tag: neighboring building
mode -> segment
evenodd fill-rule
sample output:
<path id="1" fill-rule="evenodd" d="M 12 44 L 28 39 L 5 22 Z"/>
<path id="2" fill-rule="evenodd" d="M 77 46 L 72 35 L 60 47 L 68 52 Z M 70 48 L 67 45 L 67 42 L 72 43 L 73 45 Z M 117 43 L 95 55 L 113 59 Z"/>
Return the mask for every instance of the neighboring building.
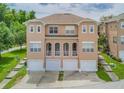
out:
<path id="1" fill-rule="evenodd" d="M 104 20 L 104 23 L 102 20 L 101 24 L 104 25 L 106 36 L 107 34 L 108 43 L 110 51 L 110 53 L 116 57 L 118 57 L 122 59 L 123 61 L 124 59 L 124 13 L 122 14 L 121 14 L 117 16 L 113 16 L 110 18 L 106 20 Z M 99 30 L 102 34 L 103 31 L 99 29 Z"/>
<path id="2" fill-rule="evenodd" d="M 25 23 L 27 27 L 27 54 L 28 64 L 28 68 L 30 72 L 37 71 L 97 71 L 98 52 L 97 49 L 97 25 L 96 21 L 93 20 L 88 18 L 84 18 L 68 13 L 64 13 L 62 14 L 55 14 L 41 18 L 42 19 L 36 19 L 30 20 L 26 22 Z"/>

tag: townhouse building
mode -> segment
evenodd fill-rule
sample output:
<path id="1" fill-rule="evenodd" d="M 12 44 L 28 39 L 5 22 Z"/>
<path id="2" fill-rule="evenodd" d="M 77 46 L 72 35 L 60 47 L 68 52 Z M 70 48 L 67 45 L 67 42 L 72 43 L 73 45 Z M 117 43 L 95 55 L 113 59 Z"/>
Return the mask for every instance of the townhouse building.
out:
<path id="1" fill-rule="evenodd" d="M 121 14 L 116 16 L 112 16 L 108 18 L 106 19 L 108 20 L 102 20 L 100 25 L 99 26 L 99 32 L 101 33 L 105 33 L 107 37 L 108 41 L 108 44 L 110 52 L 113 56 L 118 57 L 122 59 L 123 62 L 124 60 L 124 13 Z"/>
<path id="2" fill-rule="evenodd" d="M 25 24 L 27 28 L 27 55 L 28 63 L 27 61 L 28 69 L 30 72 L 39 71 L 97 71 L 98 54 L 97 45 L 97 38 L 98 40 L 97 31 L 97 23 L 93 19 L 85 18 L 69 13 L 62 13 L 58 14 L 55 14 L 41 18 L 37 19 L 30 20 L 26 22 L 25 23 Z"/>

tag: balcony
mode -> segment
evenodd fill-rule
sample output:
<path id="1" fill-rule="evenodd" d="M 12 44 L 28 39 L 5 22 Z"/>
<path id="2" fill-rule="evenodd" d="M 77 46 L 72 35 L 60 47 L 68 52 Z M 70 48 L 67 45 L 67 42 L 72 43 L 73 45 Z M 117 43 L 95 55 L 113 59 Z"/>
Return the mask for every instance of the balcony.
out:
<path id="1" fill-rule="evenodd" d="M 65 56 L 77 56 L 77 51 L 63 51 L 63 55 L 61 51 L 57 51 L 51 52 L 52 51 L 47 51 L 46 54 L 46 56 L 62 56 L 60 55 Z"/>
<path id="2" fill-rule="evenodd" d="M 52 56 L 52 52 L 50 51 L 46 51 L 46 56 Z"/>
<path id="3" fill-rule="evenodd" d="M 72 51 L 72 56 L 77 56 L 77 51 Z"/>
<path id="4" fill-rule="evenodd" d="M 60 51 L 55 51 L 55 56 L 60 56 Z"/>
<path id="5" fill-rule="evenodd" d="M 44 35 L 47 37 L 78 37 L 78 35 L 54 35 L 50 34 L 52 35 Z"/>

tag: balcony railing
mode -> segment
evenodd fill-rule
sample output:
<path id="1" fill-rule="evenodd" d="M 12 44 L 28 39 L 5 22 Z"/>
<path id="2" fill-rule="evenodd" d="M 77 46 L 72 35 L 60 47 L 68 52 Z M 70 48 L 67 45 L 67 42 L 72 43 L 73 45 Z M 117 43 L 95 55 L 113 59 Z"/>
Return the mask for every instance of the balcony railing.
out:
<path id="1" fill-rule="evenodd" d="M 77 51 L 72 51 L 72 56 L 77 56 Z"/>
<path id="2" fill-rule="evenodd" d="M 60 51 L 55 51 L 55 56 L 60 56 Z"/>
<path id="3" fill-rule="evenodd" d="M 64 56 L 69 56 L 69 51 L 64 51 Z"/>
<path id="4" fill-rule="evenodd" d="M 53 51 L 47 51 L 46 54 L 46 56 L 53 56 L 51 55 L 55 56 L 53 55 L 58 56 L 60 56 L 60 54 L 64 56 L 77 56 L 77 51 L 63 51 L 63 55 L 61 51 L 57 51 L 51 52 Z"/>
<path id="5" fill-rule="evenodd" d="M 46 55 L 48 56 L 52 56 L 52 52 L 50 51 L 46 51 Z"/>

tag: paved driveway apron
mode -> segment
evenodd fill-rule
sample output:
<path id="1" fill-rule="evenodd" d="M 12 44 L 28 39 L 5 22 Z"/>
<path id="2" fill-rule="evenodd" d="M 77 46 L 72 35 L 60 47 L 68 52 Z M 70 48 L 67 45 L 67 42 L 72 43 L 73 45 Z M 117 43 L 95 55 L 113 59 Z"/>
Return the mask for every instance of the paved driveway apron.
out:
<path id="1" fill-rule="evenodd" d="M 57 81 L 58 79 L 59 72 L 56 72 L 49 71 L 45 72 L 45 73 L 42 77 L 39 83 L 52 83 Z"/>

